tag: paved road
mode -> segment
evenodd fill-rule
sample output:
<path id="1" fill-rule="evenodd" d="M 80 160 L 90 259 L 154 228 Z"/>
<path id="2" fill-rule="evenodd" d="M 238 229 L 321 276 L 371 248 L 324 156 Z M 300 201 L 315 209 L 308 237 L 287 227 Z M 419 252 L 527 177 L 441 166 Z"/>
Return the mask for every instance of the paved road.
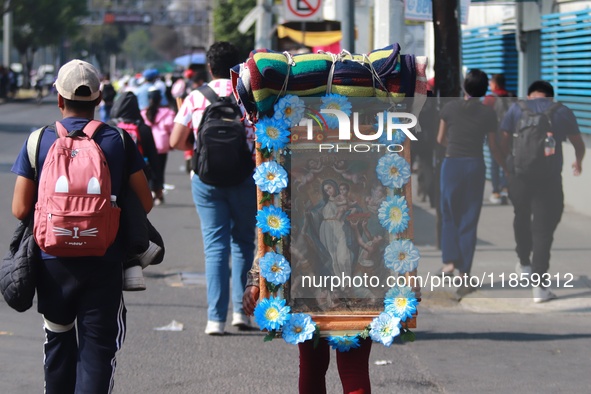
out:
<path id="1" fill-rule="evenodd" d="M 551 274 L 573 274 L 574 289 L 556 289 L 561 299 L 537 306 L 531 302 L 529 289 L 501 288 L 500 274 L 512 274 L 515 262 L 511 229 L 511 208 L 485 204 L 480 223 L 478 244 L 474 266 L 474 276 L 493 275 L 493 286 L 472 294 L 458 303 L 449 289 L 426 289 L 418 317 L 417 342 L 385 348 L 376 344 L 372 350 L 370 371 L 374 393 L 584 393 L 590 390 L 591 288 L 589 276 L 591 218 L 567 211 L 557 232 L 552 258 Z M 162 265 L 146 269 L 148 291 L 124 294 L 128 310 L 128 336 L 118 359 L 115 392 L 127 394 L 250 393 L 297 392 L 297 349 L 281 340 L 263 344 L 261 333 L 233 333 L 223 337 L 209 337 L 202 332 L 206 322 L 204 270 L 198 219 L 192 204 L 187 176 L 179 170 L 183 156 L 177 151 L 170 156 L 166 182 L 176 186 L 166 194 L 166 204 L 155 208 L 149 217 L 161 232 L 167 245 L 166 260 Z M 1 300 L 0 305 L 0 394 L 42 393 L 42 322 L 34 308 L 22 314 L 15 313 Z M 9 214 L 14 178 L 9 169 L 29 130 L 33 127 L 51 122 L 60 114 L 49 97 L 44 104 L 18 103 L 0 105 L 0 240 L 0 250 L 3 254 L 17 221 Z M 414 205 L 416 240 L 422 255 L 420 271 L 423 276 L 439 269 L 440 253 L 434 246 L 434 211 L 424 203 Z M 334 357 L 326 381 L 330 393 L 341 393 Z M 156 327 L 166 326 L 174 320 L 183 324 L 183 331 L 156 331 Z"/>

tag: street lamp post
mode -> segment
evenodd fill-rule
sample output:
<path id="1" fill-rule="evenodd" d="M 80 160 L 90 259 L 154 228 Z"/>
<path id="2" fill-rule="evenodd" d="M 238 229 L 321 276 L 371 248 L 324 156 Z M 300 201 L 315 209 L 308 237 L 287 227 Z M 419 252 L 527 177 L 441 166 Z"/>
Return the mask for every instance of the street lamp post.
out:
<path id="1" fill-rule="evenodd" d="M 3 32 L 3 62 L 6 66 L 10 66 L 11 61 L 10 56 L 11 51 L 12 47 L 12 11 L 5 11 L 3 18 L 4 31 Z M 10 1 L 7 1 L 6 5 L 6 9 L 8 10 L 10 6 Z"/>

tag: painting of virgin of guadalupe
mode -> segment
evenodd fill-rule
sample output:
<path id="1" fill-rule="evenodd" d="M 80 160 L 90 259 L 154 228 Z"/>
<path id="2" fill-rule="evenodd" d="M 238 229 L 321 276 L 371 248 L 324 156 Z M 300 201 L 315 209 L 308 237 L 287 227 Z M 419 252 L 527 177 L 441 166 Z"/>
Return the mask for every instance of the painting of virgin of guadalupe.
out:
<path id="1" fill-rule="evenodd" d="M 319 156 L 316 150 L 300 150 L 291 154 L 286 166 L 294 174 L 309 174 L 310 162 L 318 170 L 311 176 L 291 187 L 289 193 L 290 199 L 292 231 L 289 252 L 291 259 L 292 274 L 288 300 L 294 312 L 317 312 L 327 313 L 376 311 L 383 309 L 384 288 L 360 285 L 352 279 L 367 276 L 387 276 L 389 272 L 383 262 L 384 250 L 389 241 L 387 231 L 379 224 L 377 208 L 386 196 L 385 190 L 377 178 L 375 169 L 378 161 L 383 154 L 378 152 L 328 152 Z"/>

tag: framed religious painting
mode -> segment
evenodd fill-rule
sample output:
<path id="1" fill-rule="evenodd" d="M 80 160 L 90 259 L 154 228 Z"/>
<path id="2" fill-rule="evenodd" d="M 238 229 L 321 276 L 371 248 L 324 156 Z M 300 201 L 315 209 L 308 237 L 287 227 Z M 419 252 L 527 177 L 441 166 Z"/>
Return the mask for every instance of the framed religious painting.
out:
<path id="1" fill-rule="evenodd" d="M 257 216 L 258 238 L 257 262 L 260 275 L 260 296 L 254 311 L 255 323 L 267 333 L 266 339 L 281 337 L 291 345 L 327 336 L 330 345 L 344 352 L 359 345 L 361 338 L 369 338 L 388 346 L 398 337 L 410 341 L 414 336 L 409 329 L 416 326 L 417 302 L 413 289 L 420 254 L 413 242 L 413 223 L 410 156 L 411 141 L 417 128 L 417 118 L 427 95 L 426 58 L 402 53 L 400 45 L 395 43 L 363 54 L 352 54 L 343 49 L 338 53 L 294 54 L 263 49 L 252 50 L 247 60 L 230 70 L 234 95 L 255 128 L 257 155 L 257 166 L 254 174 L 259 203 Z"/>
<path id="2" fill-rule="evenodd" d="M 416 326 L 416 299 L 412 291 L 420 254 L 413 243 L 413 235 L 410 145 L 417 119 L 410 111 L 413 103 L 408 100 L 348 97 L 337 94 L 311 98 L 286 95 L 278 100 L 273 117 L 258 120 L 256 133 L 259 144 L 258 164 L 255 176 L 258 188 L 260 207 L 258 216 L 261 301 L 254 313 L 258 325 L 267 329 L 270 337 L 281 335 L 289 342 L 316 336 L 327 336 L 345 341 L 368 337 L 388 345 L 397 334 L 409 338 L 413 336 L 409 329 Z"/>

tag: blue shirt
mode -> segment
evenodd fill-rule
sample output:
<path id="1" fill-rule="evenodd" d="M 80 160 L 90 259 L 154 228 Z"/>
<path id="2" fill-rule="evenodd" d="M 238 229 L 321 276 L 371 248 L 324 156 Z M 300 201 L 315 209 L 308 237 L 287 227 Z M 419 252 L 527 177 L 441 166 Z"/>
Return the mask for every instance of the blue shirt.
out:
<path id="1" fill-rule="evenodd" d="M 137 97 L 139 109 L 143 110 L 149 107 L 149 90 L 154 87 L 158 88 L 161 93 L 161 99 L 160 106 L 168 106 L 168 101 L 166 97 L 166 86 L 163 82 L 159 81 L 153 82 L 145 82 L 137 88 L 135 93 Z"/>
<path id="2" fill-rule="evenodd" d="M 556 164 L 555 172 L 559 174 L 562 170 L 563 164 L 562 142 L 570 135 L 580 134 L 580 130 L 573 112 L 567 107 L 562 105 L 555 110 L 551 119 L 553 128 L 553 136 L 556 141 L 556 152 L 555 150 L 556 160 L 552 162 Z M 508 110 L 501 123 L 500 130 L 511 135 L 515 130 L 522 115 L 522 111 L 518 103 L 514 103 Z M 533 113 L 542 113 L 551 107 L 554 102 L 551 98 L 539 98 L 524 101 Z"/>
<path id="3" fill-rule="evenodd" d="M 127 172 L 128 176 L 144 168 L 145 164 L 141 155 L 133 143 L 133 148 L 128 150 L 133 154 L 126 154 L 125 148 L 119 131 L 109 126 L 103 126 L 96 134 L 94 139 L 100 147 L 104 154 L 107 161 L 111 177 L 111 194 L 119 196 L 122 188 L 124 171 L 126 164 L 128 167 Z M 33 180 L 35 179 L 35 172 L 29 160 L 27 149 L 27 138 L 11 170 L 14 174 Z M 44 132 L 40 143 L 38 161 L 38 179 L 40 179 L 43 166 L 49 150 L 51 146 L 56 140 L 55 125 L 47 128 Z M 69 117 L 60 121 L 69 133 L 74 130 L 82 130 L 89 120 L 85 118 Z M 119 259 L 122 257 L 123 249 L 117 239 L 114 244 L 110 247 L 105 256 L 106 258 Z M 42 258 L 52 258 L 52 256 L 42 253 Z"/>

